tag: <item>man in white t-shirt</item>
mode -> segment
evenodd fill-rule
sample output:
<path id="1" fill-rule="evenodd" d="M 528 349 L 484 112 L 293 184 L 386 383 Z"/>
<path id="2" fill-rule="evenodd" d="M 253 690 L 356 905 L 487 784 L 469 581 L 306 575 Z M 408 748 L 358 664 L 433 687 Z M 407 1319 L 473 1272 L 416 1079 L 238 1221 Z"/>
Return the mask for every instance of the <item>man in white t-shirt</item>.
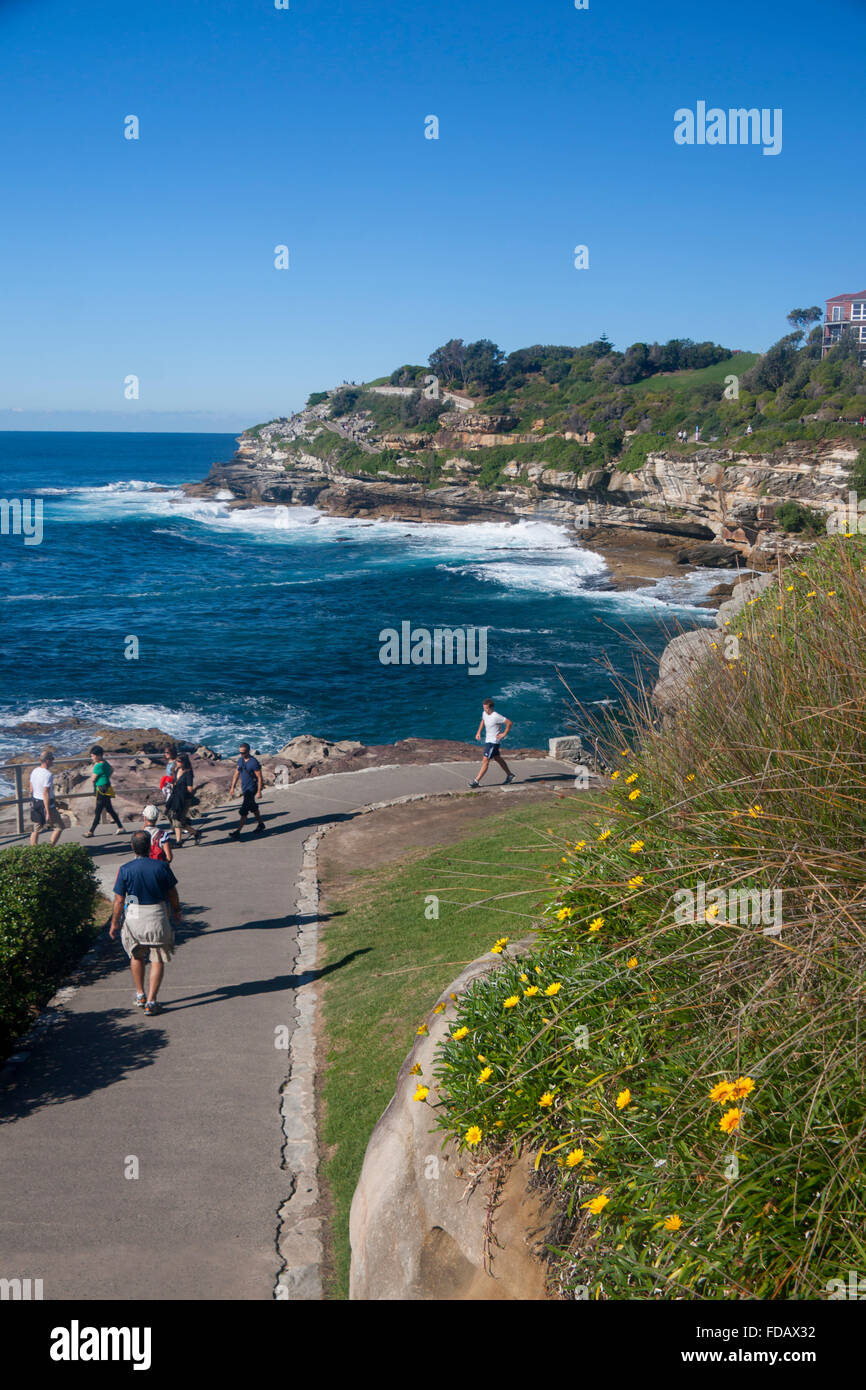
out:
<path id="1" fill-rule="evenodd" d="M 481 766 L 475 778 L 468 785 L 473 788 L 478 787 L 486 772 L 491 760 L 497 761 L 505 771 L 505 785 L 514 781 L 514 776 L 501 754 L 500 744 L 512 729 L 512 720 L 495 710 L 493 700 L 489 698 L 483 701 L 482 714 L 475 740 L 480 741 L 483 730 L 484 736 L 484 751 Z"/>
<path id="2" fill-rule="evenodd" d="M 31 793 L 31 819 L 33 826 L 30 838 L 30 845 L 38 844 L 40 832 L 48 825 L 52 826 L 51 845 L 55 845 L 59 839 L 63 828 L 63 823 L 55 802 L 54 778 L 52 769 L 55 757 L 49 750 L 45 750 L 39 766 L 32 771 L 30 779 Z"/>

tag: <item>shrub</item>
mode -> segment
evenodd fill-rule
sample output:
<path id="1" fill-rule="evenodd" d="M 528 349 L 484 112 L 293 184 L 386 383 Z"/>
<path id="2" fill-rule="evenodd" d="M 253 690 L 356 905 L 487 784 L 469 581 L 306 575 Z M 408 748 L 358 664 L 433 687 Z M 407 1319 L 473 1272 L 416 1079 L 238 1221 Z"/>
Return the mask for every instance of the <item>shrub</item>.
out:
<path id="1" fill-rule="evenodd" d="M 440 1124 L 481 1162 L 528 1147 L 534 1155 L 538 1179 L 556 1199 L 557 1217 L 548 1243 L 561 1287 L 589 1286 L 590 1298 L 819 1298 L 830 1280 L 863 1263 L 866 1213 L 863 1115 L 866 1086 L 862 960 L 866 922 L 865 811 L 861 790 L 866 754 L 866 688 L 862 634 L 866 619 L 866 543 L 840 538 L 823 541 L 803 569 L 791 570 L 722 630 L 739 643 L 695 674 L 689 705 L 663 726 L 645 694 L 623 692 L 625 716 L 602 727 L 585 711 L 612 769 L 609 795 L 592 837 L 557 847 L 560 860 L 538 950 L 472 986 L 462 998 L 439 1064 Z"/>
<path id="2" fill-rule="evenodd" d="M 790 533 L 803 533 L 810 536 L 814 536 L 826 531 L 826 517 L 800 503 L 793 501 L 785 501 L 777 507 L 775 513 L 775 519 L 783 531 Z"/>
<path id="3" fill-rule="evenodd" d="M 90 945 L 97 934 L 92 921 L 98 883 L 90 858 L 80 845 L 12 847 L 0 854 L 0 1056 L 6 1056 L 15 1040 L 54 991 L 63 974 L 73 966 Z"/>

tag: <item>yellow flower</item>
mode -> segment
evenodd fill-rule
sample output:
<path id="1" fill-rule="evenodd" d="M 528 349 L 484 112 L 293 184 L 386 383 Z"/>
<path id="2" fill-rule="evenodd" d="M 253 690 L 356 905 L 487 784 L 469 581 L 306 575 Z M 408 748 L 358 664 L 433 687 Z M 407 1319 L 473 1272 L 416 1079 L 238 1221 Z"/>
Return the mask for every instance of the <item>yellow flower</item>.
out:
<path id="1" fill-rule="evenodd" d="M 421 1065 L 417 1063 L 412 1067 L 410 1069 L 409 1075 L 419 1075 L 421 1072 Z"/>
<path id="2" fill-rule="evenodd" d="M 567 859 L 564 857 L 562 857 L 561 860 L 562 863 L 567 863 Z"/>
<path id="3" fill-rule="evenodd" d="M 806 597 L 811 597 L 809 598 L 816 596 L 816 592 L 817 591 L 814 590 L 807 592 Z"/>
<path id="4" fill-rule="evenodd" d="M 434 1007 L 433 1012 L 435 1014 L 440 1014 L 445 1011 L 446 1007 L 445 1002 L 440 1002 Z"/>
<path id="5" fill-rule="evenodd" d="M 644 881 L 643 876 L 638 875 L 628 879 L 628 886 L 632 889 L 636 889 L 641 886 Z"/>
<path id="6" fill-rule="evenodd" d="M 469 1031 L 468 1027 L 464 1025 L 459 1028 L 452 1034 L 452 1038 L 456 1041 L 460 1041 L 468 1035 Z"/>
<path id="7" fill-rule="evenodd" d="M 483 1054 L 477 1054 L 477 1059 L 483 1063 L 485 1063 L 487 1059 L 486 1058 Z"/>
<path id="8" fill-rule="evenodd" d="M 542 972 L 542 968 L 538 965 L 537 964 L 534 968 L 536 974 L 541 974 Z"/>
<path id="9" fill-rule="evenodd" d="M 689 782 L 695 780 L 695 775 L 696 774 L 692 773 L 686 776 L 686 780 Z"/>
<path id="10" fill-rule="evenodd" d="M 627 747 L 626 749 L 620 750 L 621 756 L 625 757 L 629 756 L 629 751 L 630 751 Z"/>
<path id="11" fill-rule="evenodd" d="M 588 1210 L 591 1214 L 600 1214 L 609 1202 L 609 1196 L 601 1195 L 581 1205 L 584 1209 Z"/>
<path id="12" fill-rule="evenodd" d="M 740 1121 L 742 1112 L 737 1108 L 732 1108 L 726 1112 L 719 1122 L 719 1127 L 724 1133 L 729 1134 L 739 1128 Z"/>
<path id="13" fill-rule="evenodd" d="M 471 1147 L 478 1145 L 482 1138 L 482 1131 L 476 1124 L 469 1127 L 465 1134 L 464 1138 L 467 1145 Z"/>
<path id="14" fill-rule="evenodd" d="M 543 1108 L 548 1108 L 552 1106 L 554 1102 L 554 1097 L 552 1092 L 545 1092 L 539 1100 L 539 1106 Z"/>
<path id="15" fill-rule="evenodd" d="M 512 995 L 504 1000 L 504 1008 L 511 1009 L 519 1004 L 520 1000 L 518 995 Z"/>
<path id="16" fill-rule="evenodd" d="M 835 590 L 831 590 L 827 591 L 827 596 L 835 596 L 836 592 Z"/>
<path id="17" fill-rule="evenodd" d="M 755 1084 L 751 1078 L 740 1076 L 732 1084 L 733 1098 L 743 1098 L 747 1096 L 754 1090 Z"/>
<path id="18" fill-rule="evenodd" d="M 419 1084 L 413 1096 L 413 1100 L 419 1102 L 425 1100 L 429 1092 L 429 1088 L 423 1085 Z"/>
<path id="19" fill-rule="evenodd" d="M 620 770 L 617 770 L 611 773 L 611 780 L 616 780 L 620 775 Z"/>
<path id="20" fill-rule="evenodd" d="M 628 799 L 633 801 L 640 797 L 641 793 L 640 789 L 636 789 L 628 794 Z"/>
<path id="21" fill-rule="evenodd" d="M 589 926 L 589 932 L 597 932 L 604 926 L 604 918 L 600 916 L 592 920 Z"/>
<path id="22" fill-rule="evenodd" d="M 560 991 L 562 986 L 560 982 L 553 982 L 544 990 L 544 994 L 549 997 L 556 995 Z"/>
<path id="23" fill-rule="evenodd" d="M 644 841 L 640 840 L 635 840 L 629 847 L 629 852 L 634 854 L 639 853 L 644 849 Z"/>
<path id="24" fill-rule="evenodd" d="M 638 965 L 638 961 L 637 957 L 633 956 L 627 961 L 627 968 L 632 969 Z"/>
<path id="25" fill-rule="evenodd" d="M 631 1100 L 631 1092 L 627 1087 L 617 1095 L 616 1102 L 616 1107 L 620 1110 L 627 1106 Z"/>
<path id="26" fill-rule="evenodd" d="M 713 920 L 718 916 L 719 910 L 719 904 L 713 904 L 705 910 L 705 920 L 709 922 Z"/>
<path id="27" fill-rule="evenodd" d="M 581 1147 L 572 1151 L 566 1156 L 565 1163 L 567 1167 L 573 1167 L 581 1163 L 584 1158 L 584 1151 Z"/>
<path id="28" fill-rule="evenodd" d="M 490 949 L 491 953 L 498 954 L 502 953 L 503 948 L 499 943 L 493 945 Z"/>
<path id="29" fill-rule="evenodd" d="M 785 587 L 787 592 L 792 592 L 794 589 L 794 585 L 792 584 Z"/>
<path id="30" fill-rule="evenodd" d="M 630 784 L 638 779 L 639 774 L 637 771 L 630 774 L 625 780 L 626 784 Z"/>
<path id="31" fill-rule="evenodd" d="M 519 980 L 524 983 L 528 981 L 529 977 L 526 973 L 520 973 Z"/>
<path id="32" fill-rule="evenodd" d="M 573 908 L 564 907 L 555 914 L 557 920 L 562 921 L 566 918 L 571 916 L 573 912 Z"/>
<path id="33" fill-rule="evenodd" d="M 713 1101 L 718 1103 L 725 1104 L 735 1098 L 732 1082 L 722 1081 L 712 1088 L 709 1094 L 709 1098 Z"/>
<path id="34" fill-rule="evenodd" d="M 611 829 L 606 829 L 597 837 L 600 842 L 605 840 L 609 837 L 611 833 Z"/>
<path id="35" fill-rule="evenodd" d="M 539 993 L 539 985 L 534 985 L 529 987 L 524 990 L 524 997 L 532 997 Z"/>
<path id="36" fill-rule="evenodd" d="M 489 1080 L 493 1073 L 493 1069 L 489 1066 L 487 1066 L 482 1069 L 477 1078 L 478 1082 L 483 1084 Z"/>
<path id="37" fill-rule="evenodd" d="M 664 1226 L 665 1229 L 672 1232 L 678 1231 L 682 1225 L 682 1220 L 678 1214 L 672 1214 L 665 1219 Z"/>
<path id="38" fill-rule="evenodd" d="M 417 1035 L 422 1036 L 428 1033 L 427 1024 L 421 1024 L 417 1030 Z"/>
<path id="39" fill-rule="evenodd" d="M 586 847 L 586 840 L 582 840 L 574 844 L 575 851 L 580 851 Z"/>

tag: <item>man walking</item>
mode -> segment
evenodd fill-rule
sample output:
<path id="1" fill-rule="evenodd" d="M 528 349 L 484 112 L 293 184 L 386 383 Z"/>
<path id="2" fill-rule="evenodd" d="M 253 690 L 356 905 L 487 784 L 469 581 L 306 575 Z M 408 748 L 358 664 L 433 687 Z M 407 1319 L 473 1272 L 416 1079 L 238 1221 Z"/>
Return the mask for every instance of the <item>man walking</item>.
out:
<path id="1" fill-rule="evenodd" d="M 172 921 L 180 924 L 180 907 L 175 876 L 166 861 L 150 858 L 151 835 L 142 829 L 133 835 L 131 845 L 135 859 L 121 866 L 114 885 L 114 901 L 110 933 L 113 940 L 120 930 L 122 944 L 130 959 L 130 967 L 136 991 L 135 1004 L 150 1017 L 160 1011 L 157 997 L 166 964 L 174 953 L 175 939 Z M 146 962 L 150 962 L 147 996 L 144 991 Z"/>
<path id="2" fill-rule="evenodd" d="M 504 784 L 509 784 L 514 781 L 514 776 L 501 754 L 500 744 L 512 729 L 512 720 L 495 710 L 493 700 L 489 698 L 483 701 L 481 720 L 475 736 L 477 742 L 484 731 L 484 746 L 482 763 L 476 777 L 468 785 L 473 788 L 478 787 L 487 770 L 491 760 L 497 761 L 506 773 Z"/>
<path id="3" fill-rule="evenodd" d="M 63 823 L 55 801 L 54 777 L 53 773 L 54 755 L 49 749 L 43 751 L 39 767 L 33 769 L 30 777 L 31 795 L 31 819 L 33 827 L 30 838 L 30 845 L 38 845 L 40 832 L 49 824 L 52 828 L 50 844 L 55 845 L 61 836 Z"/>
<path id="4" fill-rule="evenodd" d="M 263 777 L 260 763 L 251 753 L 249 743 L 241 743 L 239 747 L 239 755 L 235 772 L 228 796 L 233 797 L 239 779 L 243 799 L 240 809 L 240 820 L 237 829 L 229 834 L 229 838 L 238 839 L 246 823 L 247 815 L 252 814 L 257 822 L 255 833 L 265 833 L 266 828 L 257 803 L 257 797 L 261 797 L 263 789 Z"/>

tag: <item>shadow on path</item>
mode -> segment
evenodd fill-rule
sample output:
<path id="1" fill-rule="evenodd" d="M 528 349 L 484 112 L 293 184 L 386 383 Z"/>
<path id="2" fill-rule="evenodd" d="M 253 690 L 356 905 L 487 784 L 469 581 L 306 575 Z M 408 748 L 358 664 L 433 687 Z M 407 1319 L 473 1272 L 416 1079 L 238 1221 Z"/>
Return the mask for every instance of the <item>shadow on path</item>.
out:
<path id="1" fill-rule="evenodd" d="M 321 969 L 295 974 L 273 977 L 267 980 L 247 981 L 236 985 L 228 984 L 208 990 L 198 995 L 183 996 L 164 1003 L 163 1012 L 167 1015 L 177 1010 L 192 1008 L 236 998 L 297 989 L 321 979 L 350 963 L 359 956 L 369 953 L 374 948 L 366 947 L 349 953 L 341 959 Z"/>
<path id="2" fill-rule="evenodd" d="M 123 1080 L 133 1071 L 152 1064 L 167 1042 L 163 1032 L 149 1020 L 144 1028 L 141 1017 L 128 1008 L 78 1014 L 62 1011 L 28 1051 L 28 1058 L 19 1075 L 17 1068 L 9 1068 L 8 1079 L 0 1095 L 0 1125 L 21 1118 L 46 1106 L 81 1099 L 93 1092 Z"/>

